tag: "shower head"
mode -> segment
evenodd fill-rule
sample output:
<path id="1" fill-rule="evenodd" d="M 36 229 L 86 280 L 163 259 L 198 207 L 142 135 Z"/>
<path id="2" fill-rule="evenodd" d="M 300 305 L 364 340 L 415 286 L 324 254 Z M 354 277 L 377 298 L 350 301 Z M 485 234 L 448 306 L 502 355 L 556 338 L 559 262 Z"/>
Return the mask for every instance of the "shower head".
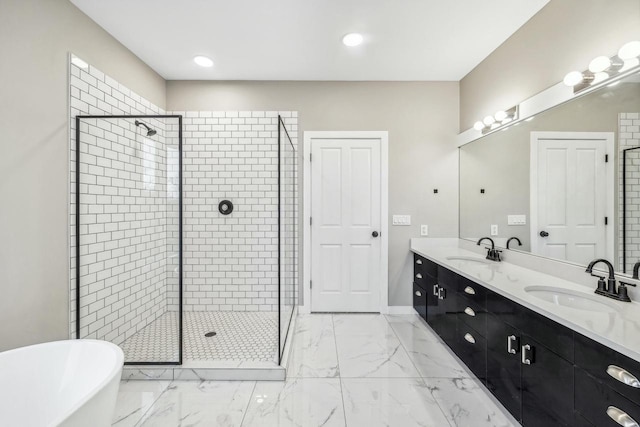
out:
<path id="1" fill-rule="evenodd" d="M 158 132 L 154 129 L 153 129 L 144 123 L 138 120 L 136 120 L 135 123 L 136 126 L 142 126 L 146 128 L 147 130 L 147 136 L 149 137 L 154 135 Z"/>

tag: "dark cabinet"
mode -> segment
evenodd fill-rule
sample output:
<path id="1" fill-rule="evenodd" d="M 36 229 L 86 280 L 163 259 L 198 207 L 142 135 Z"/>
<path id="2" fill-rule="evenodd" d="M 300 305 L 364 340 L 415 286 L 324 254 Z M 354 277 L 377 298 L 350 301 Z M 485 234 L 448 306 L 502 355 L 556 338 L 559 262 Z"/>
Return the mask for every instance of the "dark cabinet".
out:
<path id="1" fill-rule="evenodd" d="M 573 394 L 574 382 L 573 364 L 555 353 L 529 336 L 522 334 L 520 352 L 522 374 L 521 378 L 522 392 L 522 424 L 528 427 L 569 426 L 573 425 L 574 398 Z"/>
<path id="2" fill-rule="evenodd" d="M 463 323 L 458 323 L 457 337 L 454 351 L 458 356 L 479 379 L 484 382 L 486 375 L 486 340 L 484 336 L 467 325 Z"/>
<path id="3" fill-rule="evenodd" d="M 628 399 L 579 368 L 575 367 L 575 401 L 577 417 L 581 418 L 598 427 L 633 426 L 637 426 L 640 421 L 640 407 L 637 401 L 633 401 Z"/>
<path id="4" fill-rule="evenodd" d="M 416 311 L 422 318 L 426 320 L 427 316 L 427 298 L 426 291 L 421 287 L 415 283 L 413 285 L 413 306 Z"/>
<path id="5" fill-rule="evenodd" d="M 565 426 L 577 427 L 636 426 L 640 421 L 640 363 L 584 336 L 560 324 L 443 267 L 416 255 L 414 287 L 414 307 L 433 329 L 513 416 L 526 427 L 540 427 Z"/>
<path id="6" fill-rule="evenodd" d="M 431 318 L 431 325 L 434 330 L 443 340 L 448 345 L 455 350 L 456 344 L 458 343 L 456 331 L 457 327 L 457 305 L 456 301 L 457 281 L 458 275 L 450 270 L 439 266 L 438 269 L 437 295 L 437 306 L 433 307 L 434 314 Z"/>
<path id="7" fill-rule="evenodd" d="M 490 314 L 487 318 L 487 363 L 486 386 L 494 395 L 517 420 L 521 420 L 521 396 L 522 392 L 521 379 L 520 336 L 520 331 L 504 322 L 497 316 Z"/>

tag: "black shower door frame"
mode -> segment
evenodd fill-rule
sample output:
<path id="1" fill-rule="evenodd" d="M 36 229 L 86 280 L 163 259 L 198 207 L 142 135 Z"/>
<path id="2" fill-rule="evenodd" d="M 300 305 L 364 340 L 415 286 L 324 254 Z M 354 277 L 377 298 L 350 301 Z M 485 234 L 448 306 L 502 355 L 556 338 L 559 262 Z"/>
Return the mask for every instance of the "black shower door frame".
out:
<path id="1" fill-rule="evenodd" d="M 179 312 L 179 323 L 178 362 L 154 362 L 143 361 L 137 362 L 124 362 L 125 365 L 182 365 L 183 361 L 183 237 L 183 184 L 182 180 L 183 146 L 183 136 L 182 115 L 76 115 L 75 144 L 76 155 L 75 164 L 76 191 L 75 204 L 75 229 L 76 261 L 75 265 L 76 271 L 76 286 L 75 290 L 76 306 L 76 339 L 80 339 L 80 256 L 80 150 L 80 125 L 82 120 L 89 119 L 142 119 L 146 118 L 167 119 L 178 119 L 178 133 L 179 207 L 178 241 L 179 271 L 178 290 Z"/>
<path id="2" fill-rule="evenodd" d="M 282 364 L 284 349 L 285 346 L 296 305 L 297 295 L 294 294 L 292 310 L 288 320 L 287 329 L 283 339 L 282 334 L 282 256 L 281 258 L 282 238 L 282 226 L 281 222 L 282 210 L 282 184 L 281 180 L 282 166 L 282 147 L 281 140 L 283 135 L 289 143 L 297 162 L 297 151 L 289 135 L 282 117 L 278 114 L 278 365 Z M 297 238 L 297 228 L 294 226 L 294 242 Z M 294 208 L 294 217 L 297 217 L 297 204 Z M 284 136 L 281 132 L 281 126 L 284 131 Z M 294 288 L 299 284 L 295 283 Z M 294 269 L 298 266 L 294 264 Z"/>

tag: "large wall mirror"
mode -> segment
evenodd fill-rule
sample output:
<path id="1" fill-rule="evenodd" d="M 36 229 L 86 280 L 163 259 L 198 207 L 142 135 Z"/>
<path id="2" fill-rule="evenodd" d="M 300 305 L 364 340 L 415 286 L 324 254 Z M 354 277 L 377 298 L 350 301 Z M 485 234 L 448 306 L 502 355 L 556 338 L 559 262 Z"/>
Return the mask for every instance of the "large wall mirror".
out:
<path id="1" fill-rule="evenodd" d="M 524 121 L 460 147 L 460 238 L 476 240 L 489 235 L 503 248 L 510 237 L 518 237 L 523 246 L 512 240 L 510 248 L 583 265 L 596 258 L 605 258 L 613 262 L 619 273 L 630 273 L 633 266 L 640 258 L 640 74 L 633 74 L 620 81 L 564 103 L 539 114 L 529 121 Z M 491 236 L 491 231 L 497 227 L 497 235 Z"/>

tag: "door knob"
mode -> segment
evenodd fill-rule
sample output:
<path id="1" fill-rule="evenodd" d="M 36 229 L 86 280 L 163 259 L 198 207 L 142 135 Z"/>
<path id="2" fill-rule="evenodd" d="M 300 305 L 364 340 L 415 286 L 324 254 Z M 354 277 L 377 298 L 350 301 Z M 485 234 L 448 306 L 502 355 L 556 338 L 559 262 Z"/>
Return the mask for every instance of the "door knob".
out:
<path id="1" fill-rule="evenodd" d="M 377 231 L 373 231 L 372 234 L 373 237 L 375 238 L 379 236 L 379 233 Z"/>
<path id="2" fill-rule="evenodd" d="M 543 231 L 540 232 L 539 235 L 544 238 L 544 237 L 548 237 L 549 235 L 549 233 L 543 230 Z"/>

